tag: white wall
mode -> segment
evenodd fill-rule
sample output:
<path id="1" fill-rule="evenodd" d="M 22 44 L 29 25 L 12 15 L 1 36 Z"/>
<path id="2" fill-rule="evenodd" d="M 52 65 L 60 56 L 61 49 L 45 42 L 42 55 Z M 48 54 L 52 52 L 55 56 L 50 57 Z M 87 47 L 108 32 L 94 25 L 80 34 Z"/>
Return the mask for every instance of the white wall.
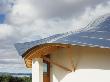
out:
<path id="1" fill-rule="evenodd" d="M 43 59 L 41 58 L 34 58 L 32 61 L 32 82 L 43 82 Z"/>
<path id="2" fill-rule="evenodd" d="M 51 82 L 110 82 L 110 49 L 103 49 L 97 48 L 81 47 L 75 46 L 74 48 L 73 46 L 72 52 L 73 53 L 71 53 L 75 64 L 77 64 L 77 68 L 75 72 L 69 72 L 58 67 L 54 65 L 51 65 Z M 71 66 L 69 62 L 67 50 L 63 49 L 62 49 L 58 51 L 57 51 L 53 53 L 52 52 L 51 58 L 52 60 L 57 62 L 64 66 L 69 67 L 67 68 L 71 68 Z"/>

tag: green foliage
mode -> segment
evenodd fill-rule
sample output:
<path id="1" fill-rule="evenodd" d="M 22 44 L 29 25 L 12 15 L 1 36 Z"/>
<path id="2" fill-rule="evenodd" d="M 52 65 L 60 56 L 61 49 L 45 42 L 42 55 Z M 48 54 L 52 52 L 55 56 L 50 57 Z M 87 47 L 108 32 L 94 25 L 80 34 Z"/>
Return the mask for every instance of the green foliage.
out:
<path id="1" fill-rule="evenodd" d="M 23 82 L 32 82 L 32 78 L 30 77 L 24 77 L 22 78 Z"/>
<path id="2" fill-rule="evenodd" d="M 9 75 L 2 75 L 0 78 L 0 82 L 9 82 L 11 78 L 11 76 Z"/>
<path id="3" fill-rule="evenodd" d="M 32 82 L 32 78 L 30 77 L 13 77 L 9 75 L 1 75 L 0 78 L 0 82 Z"/>

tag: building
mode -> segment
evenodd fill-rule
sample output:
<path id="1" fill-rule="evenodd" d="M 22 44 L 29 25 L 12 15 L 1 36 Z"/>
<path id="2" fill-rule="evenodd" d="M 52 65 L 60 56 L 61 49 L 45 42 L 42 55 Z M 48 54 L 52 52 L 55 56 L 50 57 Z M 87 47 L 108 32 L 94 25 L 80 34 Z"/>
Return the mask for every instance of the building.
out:
<path id="1" fill-rule="evenodd" d="M 62 34 L 58 34 L 39 40 L 30 42 L 22 43 L 17 43 L 15 46 L 19 53 L 24 59 L 27 68 L 32 68 L 32 82 L 110 82 L 110 58 L 110 15 L 106 15 L 99 18 L 87 26 L 87 27 L 76 32 L 70 32 Z"/>

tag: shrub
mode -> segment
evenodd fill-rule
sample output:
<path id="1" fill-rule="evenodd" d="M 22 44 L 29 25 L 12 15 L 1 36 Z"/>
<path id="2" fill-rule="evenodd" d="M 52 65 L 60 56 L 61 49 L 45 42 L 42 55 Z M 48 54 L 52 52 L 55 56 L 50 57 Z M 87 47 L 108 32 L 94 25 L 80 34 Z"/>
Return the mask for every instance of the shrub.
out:
<path id="1" fill-rule="evenodd" d="M 15 77 L 8 75 L 1 75 L 0 78 L 0 82 L 32 82 L 32 78 L 30 77 Z"/>

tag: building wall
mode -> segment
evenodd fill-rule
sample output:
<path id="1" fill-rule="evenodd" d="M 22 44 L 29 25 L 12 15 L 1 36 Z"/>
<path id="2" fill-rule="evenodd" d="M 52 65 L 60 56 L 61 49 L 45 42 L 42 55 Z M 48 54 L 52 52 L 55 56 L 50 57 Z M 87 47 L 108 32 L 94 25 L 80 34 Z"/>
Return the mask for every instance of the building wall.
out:
<path id="1" fill-rule="evenodd" d="M 51 65 L 51 82 L 110 82 L 110 49 L 103 49 L 97 48 L 81 47 L 76 46 L 71 49 L 72 50 L 71 55 L 72 53 L 72 58 L 76 67 L 76 71 L 70 72 L 58 67 L 54 65 Z M 65 49 L 61 49 L 57 51 L 53 53 L 52 52 L 51 58 L 54 62 L 55 61 L 60 64 L 66 67 L 71 68 L 71 65 L 69 60 L 70 60 L 68 55 L 70 54 L 69 50 Z"/>

